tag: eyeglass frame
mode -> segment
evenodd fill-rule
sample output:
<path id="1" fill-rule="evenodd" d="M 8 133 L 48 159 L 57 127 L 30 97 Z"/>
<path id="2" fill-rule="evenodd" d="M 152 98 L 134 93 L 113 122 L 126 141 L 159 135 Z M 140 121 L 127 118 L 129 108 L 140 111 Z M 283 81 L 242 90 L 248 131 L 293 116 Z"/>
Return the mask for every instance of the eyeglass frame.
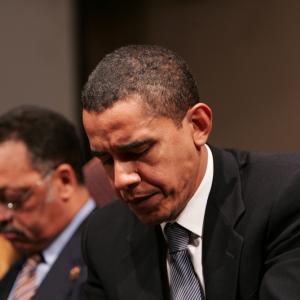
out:
<path id="1" fill-rule="evenodd" d="M 24 203 L 25 202 L 32 196 L 35 190 L 36 189 L 44 184 L 50 177 L 54 171 L 56 169 L 50 169 L 30 187 L 25 191 L 18 201 L 4 201 L 6 200 L 0 198 L 0 206 L 2 205 L 7 209 L 10 211 L 16 212 L 18 211 L 22 211 L 22 207 Z M 2 188 L 4 190 L 8 188 Z"/>

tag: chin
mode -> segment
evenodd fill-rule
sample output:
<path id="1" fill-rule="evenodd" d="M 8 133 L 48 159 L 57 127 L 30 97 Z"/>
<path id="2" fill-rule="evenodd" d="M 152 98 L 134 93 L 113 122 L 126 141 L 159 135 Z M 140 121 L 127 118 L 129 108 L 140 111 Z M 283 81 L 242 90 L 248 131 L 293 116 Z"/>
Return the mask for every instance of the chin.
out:
<path id="1" fill-rule="evenodd" d="M 34 248 L 25 246 L 23 245 L 16 245 L 15 243 L 14 247 L 15 245 L 15 248 L 18 252 L 26 255 L 29 254 L 36 252 L 37 252 Z"/>
<path id="2" fill-rule="evenodd" d="M 30 254 L 38 252 L 42 250 L 41 248 L 36 246 L 29 242 L 27 243 L 16 242 L 18 243 L 14 243 L 14 247 L 15 247 L 17 251 L 23 254 Z"/>
<path id="3" fill-rule="evenodd" d="M 170 215 L 161 214 L 155 213 L 141 214 L 134 212 L 140 222 L 149 225 L 158 225 L 164 222 L 170 221 Z"/>

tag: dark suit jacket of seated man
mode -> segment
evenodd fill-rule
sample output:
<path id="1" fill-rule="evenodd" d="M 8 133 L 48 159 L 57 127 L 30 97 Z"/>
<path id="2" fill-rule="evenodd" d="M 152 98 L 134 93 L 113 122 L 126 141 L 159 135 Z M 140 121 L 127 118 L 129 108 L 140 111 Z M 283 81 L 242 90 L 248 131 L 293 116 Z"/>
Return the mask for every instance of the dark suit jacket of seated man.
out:
<path id="1" fill-rule="evenodd" d="M 209 106 L 200 100 L 195 82 L 185 62 L 176 54 L 161 47 L 144 45 L 121 47 L 104 57 L 90 76 L 82 94 L 83 112 L 83 121 L 93 154 L 100 158 L 122 201 L 117 202 L 93 215 L 84 234 L 83 243 L 84 257 L 88 267 L 88 278 L 85 291 L 88 299 L 125 300 L 129 299 L 142 300 L 177 299 L 177 290 L 184 287 L 183 279 L 175 284 L 172 280 L 172 261 L 164 233 L 166 223 L 177 223 L 190 231 L 191 237 L 188 249 L 193 268 L 206 300 L 287 300 L 300 299 L 300 156 L 284 154 L 263 154 L 234 150 L 221 150 L 207 144 L 212 126 L 212 112 Z"/>
<path id="2" fill-rule="evenodd" d="M 35 107 L 21 106 L 8 112 L 0 117 L 0 231 L 14 246 L 24 256 L 10 270 L 0 283 L 0 299 L 15 299 L 16 293 L 25 291 L 23 296 L 30 292 L 34 294 L 32 299 L 39 300 L 50 300 L 82 299 L 82 284 L 86 279 L 87 271 L 81 253 L 81 234 L 86 220 L 96 206 L 84 184 L 82 171 L 83 157 L 78 136 L 73 125 L 62 116 L 49 110 Z M 33 278 L 37 286 L 37 290 L 18 288 L 22 275 L 22 268 L 26 266 L 27 259 L 36 254 L 42 255 L 41 260 L 37 267 Z"/>

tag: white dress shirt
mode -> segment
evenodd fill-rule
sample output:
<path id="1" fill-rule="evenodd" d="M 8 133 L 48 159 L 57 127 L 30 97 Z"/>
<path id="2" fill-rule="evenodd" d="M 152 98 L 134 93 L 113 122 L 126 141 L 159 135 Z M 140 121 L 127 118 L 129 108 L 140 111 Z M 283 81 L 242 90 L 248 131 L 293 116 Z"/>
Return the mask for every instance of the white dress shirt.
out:
<path id="1" fill-rule="evenodd" d="M 199 186 L 193 196 L 184 209 L 178 217 L 174 222 L 176 222 L 185 228 L 192 232 L 195 237 L 193 240 L 193 244 L 188 244 L 188 250 L 190 254 L 194 269 L 200 281 L 204 291 L 205 291 L 205 285 L 203 276 L 202 263 L 202 240 L 203 226 L 205 211 L 209 194 L 211 189 L 213 178 L 213 159 L 211 151 L 207 145 L 205 145 L 208 154 L 207 165 L 205 173 L 203 178 Z M 169 258 L 167 255 L 167 268 L 169 274 Z M 160 224 L 163 230 L 166 224 L 166 223 Z"/>

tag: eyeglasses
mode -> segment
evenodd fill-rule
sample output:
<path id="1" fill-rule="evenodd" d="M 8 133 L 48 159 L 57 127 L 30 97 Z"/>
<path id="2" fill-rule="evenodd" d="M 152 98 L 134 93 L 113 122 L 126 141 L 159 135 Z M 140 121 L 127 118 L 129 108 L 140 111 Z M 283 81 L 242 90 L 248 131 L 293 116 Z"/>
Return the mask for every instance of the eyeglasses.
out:
<path id="1" fill-rule="evenodd" d="M 38 187 L 42 186 L 50 177 L 50 175 L 52 175 L 53 170 L 51 169 L 50 171 L 46 173 L 43 177 L 39 179 L 30 187 L 11 188 L 3 187 L 5 188 L 0 188 L 0 205 L 4 205 L 7 209 L 14 211 L 20 211 L 24 209 L 26 203 L 30 198 Z"/>

